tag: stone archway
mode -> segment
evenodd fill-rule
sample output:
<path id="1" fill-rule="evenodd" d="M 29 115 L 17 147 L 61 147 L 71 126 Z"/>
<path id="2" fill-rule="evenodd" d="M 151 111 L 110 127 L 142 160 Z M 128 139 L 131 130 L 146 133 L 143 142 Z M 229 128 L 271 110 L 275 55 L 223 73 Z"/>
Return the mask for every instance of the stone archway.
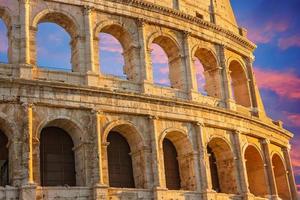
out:
<path id="1" fill-rule="evenodd" d="M 242 65 L 239 61 L 235 60 L 234 60 L 230 62 L 229 67 L 230 76 L 231 84 L 232 95 L 237 104 L 247 107 L 251 107 L 250 91 L 249 88 L 247 73 L 244 69 Z"/>
<path id="2" fill-rule="evenodd" d="M 168 58 L 169 76 L 170 83 L 172 88 L 180 89 L 181 90 L 185 90 L 187 86 L 185 72 L 185 70 L 182 58 L 179 47 L 175 40 L 168 36 L 164 35 L 158 35 L 154 34 L 153 38 L 151 38 L 150 42 L 148 45 L 148 49 L 150 49 L 151 44 L 155 44 L 159 46 L 163 49 L 166 54 Z"/>
<path id="3" fill-rule="evenodd" d="M 72 143 L 72 151 L 74 155 L 75 168 L 76 182 L 73 186 L 83 186 L 87 185 L 87 175 L 86 177 L 88 171 L 87 166 L 87 161 L 85 157 L 86 153 L 86 137 L 80 126 L 79 126 L 77 122 L 70 120 L 72 119 L 61 117 L 53 118 L 45 121 L 40 124 L 37 129 L 36 135 L 37 141 L 33 145 L 33 150 L 38 155 L 34 155 L 33 161 L 34 165 L 34 178 L 36 183 L 41 184 L 42 176 L 41 169 L 40 162 L 41 164 L 40 156 L 42 144 L 41 141 L 41 136 L 44 130 L 50 127 L 52 127 L 63 131 L 58 131 L 64 133 L 64 135 L 68 135 L 71 139 Z"/>
<path id="4" fill-rule="evenodd" d="M 4 187 L 9 184 L 9 149 L 7 148 L 8 140 L 7 136 L 0 130 L 0 186 Z"/>
<path id="5" fill-rule="evenodd" d="M 272 157 L 272 162 L 275 179 L 278 195 L 282 200 L 287 200 L 291 199 L 289 185 L 288 186 L 287 173 L 282 159 L 278 154 L 274 154 Z"/>
<path id="6" fill-rule="evenodd" d="M 250 192 L 256 196 L 264 197 L 269 194 L 268 193 L 267 184 L 265 174 L 264 165 L 262 157 L 260 151 L 255 147 L 251 145 L 246 148 L 246 149 L 244 154 L 248 179 L 249 188 Z"/>
<path id="7" fill-rule="evenodd" d="M 35 16 L 32 27 L 30 31 L 31 37 L 30 41 L 31 45 L 31 52 L 30 59 L 31 57 L 30 63 L 34 65 L 38 64 L 37 63 L 37 57 L 36 59 L 37 54 L 36 35 L 36 34 L 38 30 L 38 25 L 41 23 L 53 23 L 61 27 L 69 34 L 71 39 L 70 43 L 71 55 L 71 59 L 72 71 L 74 72 L 78 72 L 83 69 L 79 69 L 79 55 L 80 51 L 79 46 L 80 46 L 79 35 L 79 29 L 73 17 L 59 11 L 43 10 Z"/>
<path id="8" fill-rule="evenodd" d="M 132 162 L 132 167 L 134 186 L 132 187 L 139 188 L 147 188 L 146 165 L 146 155 L 145 149 L 144 140 L 141 135 L 133 124 L 129 122 L 121 120 L 116 121 L 112 122 L 105 128 L 102 141 L 106 146 L 102 147 L 102 157 L 107 161 L 109 160 L 108 155 L 109 157 L 108 149 L 110 144 L 109 139 L 110 135 L 116 133 L 123 138 L 123 147 L 125 142 L 129 144 L 129 154 L 131 158 Z M 105 176 L 104 180 L 109 186 L 109 165 L 108 161 L 103 163 L 103 168 Z"/>
<path id="9" fill-rule="evenodd" d="M 126 74 L 126 78 L 129 80 L 139 81 L 140 77 L 140 72 L 137 66 L 137 63 L 139 63 L 139 51 L 137 47 L 137 45 L 133 40 L 128 30 L 119 23 L 115 21 L 105 21 L 100 23 L 100 24 L 96 26 L 94 36 L 94 50 L 96 53 L 97 59 L 95 59 L 97 63 L 101 70 L 99 51 L 100 53 L 99 44 L 99 35 L 100 33 L 104 33 L 109 35 L 116 39 L 120 44 L 122 47 L 122 53 L 124 61 L 124 67 L 122 66 L 124 74 Z"/>
<path id="10" fill-rule="evenodd" d="M 161 156 L 160 154 L 161 159 L 164 164 L 162 168 L 163 174 L 165 175 L 164 177 L 170 181 L 172 181 L 171 178 L 178 175 L 174 174 L 170 177 L 165 176 L 169 173 L 166 172 L 167 169 L 165 165 L 165 160 L 163 155 L 170 155 L 172 156 L 171 160 L 167 159 L 174 164 L 178 164 L 180 181 L 180 187 L 172 187 L 176 184 L 173 183 L 169 184 L 173 186 L 169 189 L 177 188 L 178 189 L 188 190 L 192 191 L 196 189 L 197 184 L 195 176 L 195 166 L 194 168 L 195 158 L 192 144 L 187 135 L 182 131 L 174 129 L 167 129 L 163 134 L 159 141 Z M 174 173 L 177 173 L 175 168 L 172 165 L 172 170 L 175 170 Z M 177 157 L 177 163 L 173 160 Z M 170 153 L 165 150 L 172 151 L 171 155 Z M 168 146 L 168 149 L 165 148 Z M 168 183 L 168 181 L 165 182 Z"/>
<path id="11" fill-rule="evenodd" d="M 207 148 L 207 150 L 210 157 L 210 161 L 211 177 L 213 189 L 217 192 L 231 194 L 237 194 L 237 184 L 235 172 L 236 168 L 235 167 L 234 158 L 232 150 L 230 146 L 224 139 L 218 138 L 214 138 L 208 143 Z"/>
<path id="12" fill-rule="evenodd" d="M 218 62 L 216 57 L 212 52 L 212 51 L 207 49 L 198 47 L 194 53 L 194 58 L 199 60 L 203 67 L 203 73 L 205 80 L 205 86 L 204 86 L 208 96 L 217 97 L 217 98 L 221 98 L 221 81 L 218 69 Z M 198 84 L 198 88 L 200 87 Z M 195 66 L 195 61 L 194 64 Z"/>

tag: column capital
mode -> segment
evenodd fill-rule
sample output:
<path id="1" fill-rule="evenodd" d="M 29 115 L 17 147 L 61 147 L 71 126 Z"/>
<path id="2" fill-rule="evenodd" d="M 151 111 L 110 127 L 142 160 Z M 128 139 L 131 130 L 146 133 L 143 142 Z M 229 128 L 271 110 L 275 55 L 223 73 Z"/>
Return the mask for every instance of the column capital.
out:
<path id="1" fill-rule="evenodd" d="M 33 108 L 34 104 L 29 102 L 22 102 L 22 104 L 21 104 L 24 109 Z"/>
<path id="2" fill-rule="evenodd" d="M 102 115 L 105 113 L 101 110 L 93 109 L 91 109 L 91 113 L 93 114 Z"/>
<path id="3" fill-rule="evenodd" d="M 85 5 L 84 8 L 84 15 L 88 15 L 91 14 L 94 9 L 94 7 L 90 5 Z"/>
<path id="4" fill-rule="evenodd" d="M 148 118 L 151 120 L 159 120 L 159 117 L 156 115 L 148 115 Z"/>
<path id="5" fill-rule="evenodd" d="M 266 139 L 262 139 L 262 144 L 269 145 L 271 143 L 269 139 L 265 138 Z"/>
<path id="6" fill-rule="evenodd" d="M 201 120 L 197 121 L 192 122 L 197 126 L 204 127 L 205 127 L 205 123 Z"/>
<path id="7" fill-rule="evenodd" d="M 21 4 L 22 3 L 25 4 L 29 4 L 30 2 L 30 0 L 19 0 Z"/>
<path id="8" fill-rule="evenodd" d="M 136 21 L 138 27 L 143 27 L 147 24 L 147 20 L 143 18 L 138 18 Z"/>

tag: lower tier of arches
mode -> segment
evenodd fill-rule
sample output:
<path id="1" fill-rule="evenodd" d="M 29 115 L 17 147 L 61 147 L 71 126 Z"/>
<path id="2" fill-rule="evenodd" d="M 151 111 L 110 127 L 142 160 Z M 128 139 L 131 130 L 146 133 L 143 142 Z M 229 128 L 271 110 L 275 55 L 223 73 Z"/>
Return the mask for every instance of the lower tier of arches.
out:
<path id="1" fill-rule="evenodd" d="M 80 109 L 53 107 L 41 105 L 24 104 L 20 106 L 7 104 L 4 108 L 0 104 L 0 199 L 122 199 L 203 199 L 207 200 L 224 199 L 245 199 L 255 200 L 269 199 L 296 200 L 294 192 L 295 188 L 293 175 L 288 147 L 279 144 L 264 138 L 233 129 L 232 130 L 217 128 L 208 124 L 192 121 L 180 121 L 148 115 L 137 115 L 125 113 L 106 112 L 88 109 Z M 4 111 L 8 108 L 13 108 L 15 115 Z"/>

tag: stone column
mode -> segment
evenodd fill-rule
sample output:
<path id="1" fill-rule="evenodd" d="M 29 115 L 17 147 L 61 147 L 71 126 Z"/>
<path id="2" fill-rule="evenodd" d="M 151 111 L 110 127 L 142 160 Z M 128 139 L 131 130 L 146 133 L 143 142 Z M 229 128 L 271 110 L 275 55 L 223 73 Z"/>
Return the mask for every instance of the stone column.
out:
<path id="1" fill-rule="evenodd" d="M 144 19 L 140 19 L 137 21 L 138 33 L 139 38 L 140 54 L 139 52 L 140 58 L 139 56 L 141 72 L 140 78 L 141 80 L 139 81 L 143 84 L 142 86 L 142 90 L 144 93 L 148 93 L 152 91 L 151 90 L 153 82 L 152 63 L 150 61 L 151 55 L 151 51 L 148 47 L 148 45 L 146 42 L 146 29 L 145 31 L 146 22 Z"/>
<path id="2" fill-rule="evenodd" d="M 222 90 L 220 91 L 223 91 L 222 96 L 223 101 L 226 103 L 227 107 L 227 108 L 235 110 L 235 103 L 234 99 L 232 95 L 231 80 L 230 76 L 230 72 L 226 63 L 225 47 L 224 45 L 220 45 L 219 48 L 219 54 L 220 66 L 222 69 L 221 75 L 222 77 Z"/>
<path id="3" fill-rule="evenodd" d="M 297 189 L 294 175 L 293 170 L 292 164 L 291 160 L 290 155 L 291 146 L 290 145 L 287 147 L 283 147 L 282 149 L 284 157 L 286 167 L 287 171 L 288 181 L 290 188 L 290 189 L 292 200 L 296 200 L 298 199 L 297 195 Z"/>
<path id="4" fill-rule="evenodd" d="M 166 185 L 165 180 L 164 173 L 162 170 L 162 165 L 160 157 L 160 154 L 163 153 L 159 151 L 160 147 L 159 146 L 159 134 L 157 130 L 158 122 L 159 118 L 156 116 L 149 116 L 150 125 L 152 128 L 151 135 L 151 139 L 152 159 L 153 164 L 152 162 L 153 180 L 153 188 L 158 190 L 162 189 L 166 189 Z"/>
<path id="5" fill-rule="evenodd" d="M 250 193 L 249 186 L 247 172 L 246 165 L 246 161 L 243 154 L 241 140 L 241 135 L 242 133 L 238 130 L 237 130 L 233 132 L 231 136 L 231 140 L 234 147 L 234 152 L 233 150 L 235 162 L 237 173 L 237 177 L 238 193 L 242 195 L 243 195 L 244 199 L 252 199 L 250 198 L 254 196 Z"/>
<path id="6" fill-rule="evenodd" d="M 22 159 L 23 171 L 24 169 L 22 185 L 20 191 L 20 198 L 21 200 L 34 199 L 36 198 L 36 186 L 33 179 L 33 126 L 33 104 L 24 103 L 22 106 L 23 106 L 25 119 L 24 124 L 23 136 Z"/>
<path id="7" fill-rule="evenodd" d="M 95 65 L 94 58 L 94 46 L 93 41 L 94 43 L 93 26 L 93 8 L 89 6 L 85 6 L 87 7 L 84 7 L 84 15 L 85 35 L 85 54 L 86 78 L 87 85 L 91 86 L 95 86 L 99 83 L 98 82 L 99 71 Z"/>
<path id="8" fill-rule="evenodd" d="M 95 143 L 95 155 L 96 155 L 95 159 L 95 163 L 93 171 L 94 187 L 94 199 L 105 199 L 107 196 L 107 190 L 105 189 L 108 186 L 104 184 L 103 175 L 103 167 L 102 146 L 102 132 L 103 128 L 101 122 L 104 118 L 105 117 L 103 112 L 96 110 L 92 110 L 92 114 L 94 130 Z"/>
<path id="9" fill-rule="evenodd" d="M 270 198 L 275 200 L 279 199 L 276 184 L 275 177 L 274 173 L 273 168 L 270 151 L 270 140 L 268 139 L 262 139 L 261 142 L 262 147 L 264 156 L 265 168 L 266 173 L 267 175 L 268 187 Z"/>
<path id="10" fill-rule="evenodd" d="M 20 78 L 32 79 L 32 70 L 30 54 L 30 25 L 29 18 L 30 12 L 30 0 L 20 0 L 19 3 L 20 9 L 19 24 L 20 22 L 19 43 L 19 61 L 20 65 L 19 70 L 19 74 Z"/>
<path id="11" fill-rule="evenodd" d="M 192 58 L 190 44 L 190 33 L 188 32 L 184 32 L 183 35 L 184 53 L 184 63 L 186 67 L 187 75 L 187 87 L 191 101 L 192 100 L 196 98 L 194 97 L 199 95 L 197 85 L 196 73 L 194 65 L 194 59 Z"/>
<path id="12" fill-rule="evenodd" d="M 198 147 L 200 163 L 199 162 L 200 166 L 201 191 L 203 199 L 210 199 L 210 194 L 213 194 L 214 192 L 212 189 L 211 175 L 209 161 L 209 156 L 207 152 L 207 148 L 205 138 L 205 126 L 203 122 L 196 122 L 195 124 L 197 143 L 198 143 Z"/>

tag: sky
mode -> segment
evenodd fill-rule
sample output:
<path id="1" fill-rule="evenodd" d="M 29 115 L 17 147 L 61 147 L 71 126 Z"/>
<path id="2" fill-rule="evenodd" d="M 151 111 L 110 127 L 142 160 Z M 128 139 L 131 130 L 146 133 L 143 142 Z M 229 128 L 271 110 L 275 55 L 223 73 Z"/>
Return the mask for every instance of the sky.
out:
<path id="1" fill-rule="evenodd" d="M 296 137 L 291 141 L 292 147 L 292 158 L 298 189 L 300 189 L 300 11 L 300 0 L 294 0 L 283 1 L 277 0 L 253 0 L 249 1 L 241 0 L 231 0 L 232 5 L 239 25 L 248 29 L 248 38 L 258 46 L 254 54 L 256 58 L 254 65 L 254 69 L 256 77 L 266 110 L 269 116 L 276 120 L 282 120 L 286 128 L 294 133 Z M 65 30 L 57 25 L 49 23 L 42 23 L 38 25 L 37 40 L 37 60 L 38 66 L 47 68 L 53 70 L 58 70 L 71 71 L 71 63 L 70 37 Z M 124 60 L 122 55 L 123 51 L 121 44 L 109 34 L 99 33 L 99 40 L 101 73 L 108 75 L 114 75 L 126 80 L 126 76 L 123 72 L 124 64 Z M 154 72 L 154 83 L 158 84 L 164 87 L 170 86 L 170 82 L 168 78 L 169 69 L 168 71 L 167 57 L 163 49 L 158 45 L 152 43 L 151 50 L 151 54 Z M 3 21 L 0 20 L 0 62 L 7 62 L 7 31 Z M 197 82 L 199 86 L 199 91 L 206 96 L 205 87 L 205 79 L 203 73 L 203 68 L 200 61 L 195 59 Z"/>

